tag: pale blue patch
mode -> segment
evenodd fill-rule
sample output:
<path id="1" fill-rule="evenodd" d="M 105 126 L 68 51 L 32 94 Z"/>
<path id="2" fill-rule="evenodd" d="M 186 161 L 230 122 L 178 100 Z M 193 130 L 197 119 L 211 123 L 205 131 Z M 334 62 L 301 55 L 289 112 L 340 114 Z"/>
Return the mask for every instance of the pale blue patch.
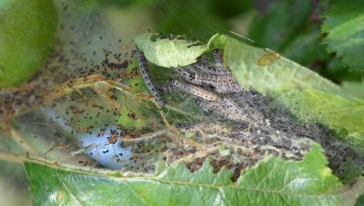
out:
<path id="1" fill-rule="evenodd" d="M 130 146 L 123 148 L 122 146 L 121 131 L 122 130 L 115 126 L 109 126 L 104 128 L 96 130 L 90 134 L 81 134 L 78 138 L 81 143 L 81 148 L 85 148 L 85 153 L 100 164 L 108 168 L 113 169 L 120 169 L 124 166 L 131 163 L 130 159 L 132 156 L 132 147 Z M 116 134 L 118 140 L 114 143 L 111 143 L 109 140 L 113 134 Z"/>

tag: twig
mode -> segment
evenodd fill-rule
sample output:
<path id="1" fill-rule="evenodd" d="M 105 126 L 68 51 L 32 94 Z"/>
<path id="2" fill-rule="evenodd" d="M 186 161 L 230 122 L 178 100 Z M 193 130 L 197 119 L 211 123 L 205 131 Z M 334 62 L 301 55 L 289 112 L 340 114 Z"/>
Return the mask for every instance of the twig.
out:
<path id="1" fill-rule="evenodd" d="M 4 150 L 0 150 L 0 160 L 4 160 L 5 161 L 14 163 L 21 164 L 23 163 L 25 159 L 25 155 L 18 155 L 13 153 L 2 151 Z"/>

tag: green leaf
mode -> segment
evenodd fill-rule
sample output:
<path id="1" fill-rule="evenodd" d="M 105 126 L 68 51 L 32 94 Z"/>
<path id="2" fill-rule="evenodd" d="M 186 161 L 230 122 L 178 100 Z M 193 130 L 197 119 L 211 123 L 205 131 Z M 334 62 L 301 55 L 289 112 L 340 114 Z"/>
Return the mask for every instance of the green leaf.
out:
<path id="1" fill-rule="evenodd" d="M 139 49 L 141 49 L 146 57 L 151 63 L 164 67 L 173 67 L 184 66 L 197 62 L 196 58 L 206 51 L 207 51 L 207 47 L 198 42 L 192 42 L 181 39 L 177 37 L 173 39 L 162 39 L 158 37 L 158 35 L 150 33 L 145 33 L 135 37 L 135 43 Z"/>
<path id="2" fill-rule="evenodd" d="M 231 69 L 238 82 L 246 88 L 252 87 L 263 93 L 270 93 L 276 101 L 284 104 L 294 114 L 301 119 L 307 121 L 321 122 L 339 131 L 345 130 L 350 134 L 358 132 L 364 135 L 364 121 L 362 117 L 364 116 L 364 101 L 356 98 L 339 86 L 321 77 L 314 72 L 291 61 L 270 50 L 263 49 L 250 46 L 231 38 L 221 37 L 226 39 L 226 43 L 224 55 L 225 65 Z M 261 62 L 266 62 L 263 66 Z M 357 142 L 354 144 L 363 144 Z"/>
<path id="3" fill-rule="evenodd" d="M 330 55 L 326 51 L 324 46 L 320 44 L 321 40 L 321 35 L 319 31 L 315 29 L 310 32 L 303 35 L 298 36 L 293 40 L 281 51 L 283 55 L 287 58 L 291 60 L 299 63 L 306 66 L 311 65 L 315 65 L 315 62 L 320 61 L 328 61 Z"/>
<path id="4" fill-rule="evenodd" d="M 52 1 L 36 0 L 20 0 L 16 1 L 9 1 L 1 3 L 0 26 L 0 87 L 5 87 L 19 84 L 34 76 L 44 63 L 52 47 L 58 22 L 56 10 Z"/>
<path id="5" fill-rule="evenodd" d="M 262 15 L 256 15 L 253 20 L 249 27 L 248 38 L 252 39 L 260 45 L 264 47 L 270 48 L 281 51 L 285 46 L 295 36 L 306 26 L 308 18 L 311 12 L 311 1 L 289 0 L 291 1 L 278 1 L 272 2 L 263 6 L 260 10 L 264 10 Z"/>
<path id="6" fill-rule="evenodd" d="M 347 67 L 351 69 L 360 70 L 364 70 L 363 58 L 364 54 L 364 26 L 363 22 L 364 16 L 364 2 L 354 0 L 345 1 L 335 0 L 330 1 L 330 6 L 328 10 L 324 13 L 325 20 L 322 27 L 322 33 L 328 33 L 326 38 L 322 42 L 327 45 L 329 52 L 336 52 L 336 57 L 342 57 L 342 64 Z"/>
<path id="7" fill-rule="evenodd" d="M 153 40 L 152 38 L 153 34 L 142 34 L 136 38 L 136 43 L 146 55 L 146 58 L 151 62 L 160 66 L 167 67 L 174 67 L 194 63 L 197 57 L 203 52 L 213 48 L 220 48 L 224 49 L 224 60 L 225 66 L 231 69 L 238 82 L 246 88 L 252 87 L 262 93 L 269 93 L 276 101 L 284 105 L 301 120 L 322 123 L 342 133 L 342 137 L 350 139 L 350 144 L 360 145 L 364 146 L 364 141 L 360 140 L 364 136 L 364 101 L 355 97 L 344 89 L 328 80 L 323 78 L 316 73 L 281 56 L 277 53 L 267 49 L 258 48 L 248 45 L 229 37 L 222 35 L 214 35 L 210 40 L 207 47 L 199 46 L 195 49 L 191 49 L 186 46 L 194 43 L 192 42 L 179 39 L 158 39 L 155 35 Z M 349 136 L 353 134 L 357 137 L 359 133 L 361 138 L 355 138 L 354 143 Z"/>
<path id="8" fill-rule="evenodd" d="M 213 173 L 213 169 L 206 160 L 201 169 L 192 173 L 181 163 L 167 167 L 160 165 L 159 173 L 153 176 L 135 175 L 116 177 L 112 174 L 96 174 L 89 172 L 63 168 L 57 165 L 49 165 L 33 161 L 24 163 L 31 185 L 31 192 L 35 205 L 61 204 L 68 205 L 167 205 L 237 205 L 242 204 L 265 205 L 353 205 L 360 193 L 364 192 L 364 182 L 362 178 L 350 186 L 343 186 L 325 165 L 327 161 L 321 151 L 321 147 L 313 142 L 311 151 L 307 153 L 302 161 L 285 161 L 280 158 L 268 158 L 256 167 L 249 169 L 242 173 L 241 177 L 234 184 L 230 179 L 232 172 L 224 169 L 217 173 Z"/>
<path id="9" fill-rule="evenodd" d="M 360 82 L 346 81 L 342 83 L 343 88 L 347 89 L 348 91 L 354 95 L 359 98 L 364 99 L 364 83 L 362 82 Z"/>

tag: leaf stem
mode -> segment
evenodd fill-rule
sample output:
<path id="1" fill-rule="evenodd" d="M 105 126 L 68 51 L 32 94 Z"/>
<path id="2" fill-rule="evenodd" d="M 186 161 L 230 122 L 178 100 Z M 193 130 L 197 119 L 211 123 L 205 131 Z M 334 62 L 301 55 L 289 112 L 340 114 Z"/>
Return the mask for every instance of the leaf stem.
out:
<path id="1" fill-rule="evenodd" d="M 4 160 L 5 161 L 14 163 L 21 164 L 25 161 L 25 155 L 20 155 L 9 152 L 8 152 L 1 150 L 0 151 L 0 160 Z"/>

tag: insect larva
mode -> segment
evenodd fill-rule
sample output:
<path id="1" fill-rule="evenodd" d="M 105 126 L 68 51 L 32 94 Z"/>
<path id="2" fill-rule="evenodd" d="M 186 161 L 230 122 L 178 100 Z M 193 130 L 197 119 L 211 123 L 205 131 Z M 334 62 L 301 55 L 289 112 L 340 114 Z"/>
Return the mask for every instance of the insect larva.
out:
<path id="1" fill-rule="evenodd" d="M 226 75 L 230 74 L 231 76 L 231 72 L 230 71 L 223 68 L 217 68 L 213 66 L 203 63 L 199 62 L 198 62 L 193 65 L 193 66 L 202 71 L 207 73 L 221 75 Z"/>
<path id="2" fill-rule="evenodd" d="M 191 73 L 184 69 L 180 67 L 174 69 L 183 79 L 187 81 L 191 81 Z M 193 81 L 192 83 L 194 83 Z"/>
<path id="3" fill-rule="evenodd" d="M 216 113 L 216 111 L 219 111 L 221 104 L 221 102 L 219 101 L 209 101 L 204 99 L 200 97 L 199 96 L 196 100 L 196 104 L 203 109 L 205 113 L 209 113 L 212 112 Z"/>
<path id="4" fill-rule="evenodd" d="M 150 72 L 149 71 L 146 59 L 142 51 L 137 48 L 138 61 L 139 67 L 142 74 L 142 76 L 148 88 L 158 103 L 159 104 L 164 107 L 165 103 L 158 91 L 156 89 L 153 83 Z"/>
<path id="5" fill-rule="evenodd" d="M 186 83 L 180 82 L 176 80 L 172 79 L 170 79 L 170 83 L 180 89 L 197 96 L 210 101 L 217 101 L 221 100 L 221 97 L 219 95 L 212 92 L 208 90 L 201 88 L 201 87 Z"/>
<path id="6" fill-rule="evenodd" d="M 228 98 L 224 97 L 222 100 L 223 104 L 222 103 L 222 107 L 225 112 L 226 116 L 230 119 L 239 121 L 252 122 L 254 121 L 250 118 L 247 116 L 251 116 L 253 115 L 248 115 L 254 111 L 252 108 L 242 108 L 237 105 L 234 101 Z"/>
<path id="7" fill-rule="evenodd" d="M 212 51 L 214 58 L 216 66 L 217 67 L 222 69 L 224 68 L 223 65 L 223 61 L 221 52 L 217 49 L 216 49 Z"/>
<path id="8" fill-rule="evenodd" d="M 244 91 L 244 88 L 238 84 L 238 83 L 233 76 L 228 75 L 224 75 L 204 74 L 191 74 L 190 79 L 191 82 L 201 85 L 209 85 L 213 86 L 215 91 L 219 93 L 227 93 Z"/>
<path id="9" fill-rule="evenodd" d="M 201 74 L 191 73 L 182 68 L 176 68 L 177 73 L 179 73 L 182 78 L 194 84 L 201 85 L 208 85 L 213 87 L 216 92 L 221 93 L 227 93 L 244 91 L 244 88 L 240 86 L 232 75 L 227 75 L 205 74 Z"/>
<path id="10" fill-rule="evenodd" d="M 215 62 L 215 65 L 211 65 L 208 61 L 202 58 L 200 58 L 198 62 L 193 65 L 195 67 L 207 73 L 221 75 L 231 75 L 232 77 L 231 71 L 223 67 L 223 61 L 222 56 L 220 51 L 216 49 L 217 50 L 213 50 L 213 54 Z"/>
<path id="11" fill-rule="evenodd" d="M 246 110 L 241 108 L 237 105 L 231 100 L 227 98 L 224 97 L 218 101 L 210 101 L 200 98 L 197 99 L 197 103 L 204 111 L 208 113 L 212 112 L 218 116 L 232 120 L 236 121 L 240 121 L 249 122 L 247 123 L 253 122 L 246 114 Z"/>

